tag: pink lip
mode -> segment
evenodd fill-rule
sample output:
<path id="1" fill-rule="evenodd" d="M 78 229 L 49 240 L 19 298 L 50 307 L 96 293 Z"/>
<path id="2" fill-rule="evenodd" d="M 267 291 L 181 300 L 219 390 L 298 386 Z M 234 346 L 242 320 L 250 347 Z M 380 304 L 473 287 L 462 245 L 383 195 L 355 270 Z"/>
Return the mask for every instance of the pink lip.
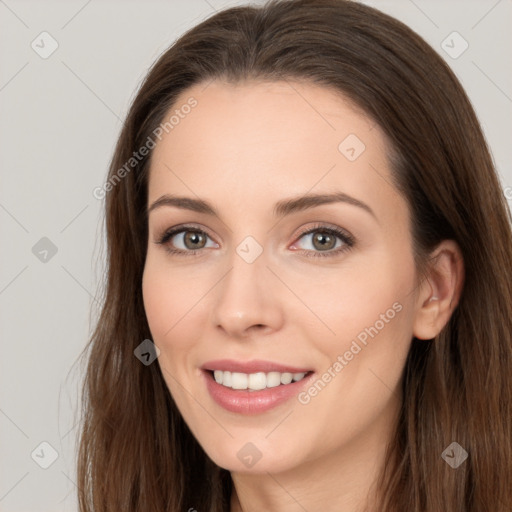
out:
<path id="1" fill-rule="evenodd" d="M 285 385 L 280 385 L 275 387 L 257 391 L 241 390 L 234 390 L 217 383 L 214 379 L 210 371 L 204 369 L 200 372 L 205 381 L 208 392 L 214 401 L 219 405 L 228 411 L 241 414 L 252 415 L 263 413 L 280 405 L 298 395 L 300 391 L 310 383 L 314 373 L 305 376 L 302 380 Z"/>
<path id="2" fill-rule="evenodd" d="M 262 372 L 267 373 L 271 372 L 288 373 L 306 373 L 312 371 L 310 368 L 304 368 L 294 367 L 268 361 L 260 360 L 254 360 L 246 362 L 224 359 L 222 360 L 218 360 L 210 361 L 202 365 L 200 369 L 207 370 L 218 370 L 243 373 L 247 373 L 248 374 Z"/>

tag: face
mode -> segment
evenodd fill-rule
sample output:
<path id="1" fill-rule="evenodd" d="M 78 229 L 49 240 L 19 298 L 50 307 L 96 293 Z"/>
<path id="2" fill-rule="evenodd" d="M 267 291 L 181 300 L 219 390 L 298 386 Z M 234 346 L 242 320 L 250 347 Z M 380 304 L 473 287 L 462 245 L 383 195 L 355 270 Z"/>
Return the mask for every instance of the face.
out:
<path id="1" fill-rule="evenodd" d="M 173 113 L 193 97 L 198 102 L 157 143 L 152 158 L 148 184 L 149 236 L 143 283 L 144 304 L 153 340 L 161 352 L 157 360 L 169 390 L 186 423 L 211 459 L 220 466 L 237 472 L 283 472 L 365 447 L 382 445 L 400 404 L 399 384 L 413 333 L 415 278 L 408 205 L 392 185 L 385 138 L 379 127 L 335 92 L 316 85 L 280 82 L 233 85 L 214 82 L 195 86 L 182 94 L 172 109 Z"/>

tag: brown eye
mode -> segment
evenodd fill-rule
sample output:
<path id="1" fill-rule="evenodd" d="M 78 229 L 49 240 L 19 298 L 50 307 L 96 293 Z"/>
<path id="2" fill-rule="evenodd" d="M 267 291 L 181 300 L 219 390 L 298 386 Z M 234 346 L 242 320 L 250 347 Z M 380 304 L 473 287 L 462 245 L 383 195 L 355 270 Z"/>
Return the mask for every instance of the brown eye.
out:
<path id="1" fill-rule="evenodd" d="M 333 249 L 336 244 L 336 237 L 330 234 L 325 232 L 317 231 L 312 238 L 312 242 L 314 247 L 320 250 L 326 250 Z"/>
<path id="2" fill-rule="evenodd" d="M 354 246 L 355 240 L 349 233 L 339 228 L 318 225 L 304 232 L 299 236 L 298 240 L 310 238 L 309 247 L 306 246 L 305 250 L 300 251 L 306 256 L 321 257 L 336 256 L 343 252 L 347 251 Z M 293 246 L 297 246 L 296 242 Z"/>
<path id="3" fill-rule="evenodd" d="M 202 230 L 194 227 L 180 226 L 171 229 L 165 232 L 163 236 L 156 243 L 160 244 L 165 246 L 167 251 L 174 254 L 192 255 L 205 248 L 209 238 L 208 234 Z M 209 247 L 218 247 L 218 245 L 212 241 Z"/>
<path id="4" fill-rule="evenodd" d="M 203 248 L 206 243 L 206 237 L 204 233 L 197 231 L 183 231 L 184 235 L 183 240 L 184 245 L 189 249 L 194 250 L 194 249 Z"/>

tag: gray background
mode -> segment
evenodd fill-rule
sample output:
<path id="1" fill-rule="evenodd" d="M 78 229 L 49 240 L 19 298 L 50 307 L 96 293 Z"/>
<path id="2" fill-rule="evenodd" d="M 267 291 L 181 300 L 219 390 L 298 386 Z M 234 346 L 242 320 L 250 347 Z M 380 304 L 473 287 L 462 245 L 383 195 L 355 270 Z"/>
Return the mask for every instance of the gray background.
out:
<path id="1" fill-rule="evenodd" d="M 178 1 L 119 1 L 43 2 L 15 0 L 0 1 L 0 119 L 1 161 L 0 218 L 1 235 L 0 268 L 0 461 L 0 511 L 77 511 L 74 464 L 78 393 L 83 371 L 74 362 L 87 341 L 97 303 L 95 299 L 104 274 L 101 224 L 103 201 L 93 198 L 92 190 L 103 184 L 114 145 L 131 100 L 149 65 L 183 32 L 217 10 L 245 2 L 202 0 Z M 406 0 L 385 1 L 365 2 L 399 18 L 425 38 L 452 66 L 472 100 L 492 150 L 505 193 L 512 204 L 511 138 L 512 77 L 510 64 L 512 4 L 511 0 L 449 1 Z M 45 60 L 31 47 L 33 41 L 48 50 L 51 42 L 37 37 L 45 30 L 58 42 L 58 49 Z M 57 249 L 56 254 L 42 252 L 48 242 L 39 240 L 46 236 Z M 466 51 L 454 59 L 464 43 L 451 32 L 456 31 L 470 44 Z M 41 442 L 49 443 L 59 456 L 46 470 L 40 466 L 52 462 L 52 450 Z"/>

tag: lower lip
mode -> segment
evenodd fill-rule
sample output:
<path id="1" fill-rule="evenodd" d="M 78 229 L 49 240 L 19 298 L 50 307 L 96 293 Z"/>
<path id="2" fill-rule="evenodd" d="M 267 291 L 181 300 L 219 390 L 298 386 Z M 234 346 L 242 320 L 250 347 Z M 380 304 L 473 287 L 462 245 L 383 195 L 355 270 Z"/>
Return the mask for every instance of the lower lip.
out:
<path id="1" fill-rule="evenodd" d="M 206 386 L 211 396 L 216 403 L 228 411 L 238 413 L 249 415 L 263 413 L 280 405 L 298 395 L 302 388 L 307 385 L 315 373 L 311 373 L 299 381 L 257 391 L 239 390 L 234 390 L 217 383 L 209 371 L 201 370 L 206 382 Z"/>

